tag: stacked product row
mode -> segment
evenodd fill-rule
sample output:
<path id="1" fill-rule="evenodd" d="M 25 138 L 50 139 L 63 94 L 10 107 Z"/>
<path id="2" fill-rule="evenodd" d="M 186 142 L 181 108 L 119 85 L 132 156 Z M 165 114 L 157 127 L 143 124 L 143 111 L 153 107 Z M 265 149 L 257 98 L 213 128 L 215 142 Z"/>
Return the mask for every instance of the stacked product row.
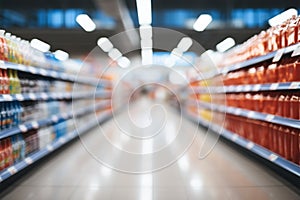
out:
<path id="1" fill-rule="evenodd" d="M 236 47 L 223 55 L 223 63 L 219 67 L 223 69 L 221 73 L 207 79 L 197 80 L 197 78 L 189 84 L 190 90 L 190 94 L 187 103 L 187 111 L 203 125 L 208 126 L 211 122 L 213 127 L 223 127 L 222 133 L 224 133 L 225 137 L 248 149 L 255 145 L 260 147 L 252 151 L 262 156 L 277 154 L 280 158 L 276 164 L 296 174 L 300 171 L 300 131 L 299 127 L 300 119 L 300 68 L 299 45 L 300 39 L 299 35 L 300 17 L 293 17 L 281 25 L 274 27 L 262 32 L 257 36 L 253 37 L 243 44 Z M 267 56 L 256 59 L 256 57 L 272 52 L 273 50 L 278 52 L 272 56 Z M 278 50 L 294 44 L 293 48 L 284 49 Z M 243 139 L 237 139 L 236 136 Z M 271 160 L 269 157 L 264 158 Z M 211 128 L 217 130 L 217 128 Z"/>
<path id="2" fill-rule="evenodd" d="M 252 37 L 242 44 L 232 49 L 225 53 L 226 60 L 223 60 L 221 67 L 227 66 L 236 63 L 240 62 L 259 56 L 264 55 L 270 52 L 273 52 L 279 49 L 290 46 L 299 42 L 300 42 L 300 17 L 295 16 L 281 24 L 276 26 L 271 27 L 267 30 L 260 33 Z"/>
<path id="3" fill-rule="evenodd" d="M 112 85 L 109 80 L 109 88 L 104 84 L 100 84 L 95 87 L 95 84 L 88 81 L 79 81 L 87 79 L 81 76 L 74 78 L 74 74 L 68 74 L 68 70 L 61 68 L 67 66 L 67 61 L 60 61 L 55 59 L 53 53 L 49 52 L 44 53 L 32 47 L 29 42 L 0 30 L 0 106 L 0 182 L 6 179 L 18 171 L 24 168 L 33 162 L 49 153 L 54 149 L 58 148 L 76 136 L 94 126 L 102 116 L 108 116 L 111 108 L 107 101 L 110 99 L 109 91 Z M 92 64 L 85 64 L 85 71 L 95 71 Z M 91 95 L 96 93 L 95 98 L 91 100 Z M 73 98 L 73 88 L 75 93 L 76 98 Z M 102 94 L 103 89 L 107 92 Z M 78 70 L 77 66 L 72 67 Z M 43 69 L 38 68 L 47 68 L 47 70 Z M 77 128 L 81 130 L 77 132 Z M 14 169 L 13 173 L 10 169 Z"/>

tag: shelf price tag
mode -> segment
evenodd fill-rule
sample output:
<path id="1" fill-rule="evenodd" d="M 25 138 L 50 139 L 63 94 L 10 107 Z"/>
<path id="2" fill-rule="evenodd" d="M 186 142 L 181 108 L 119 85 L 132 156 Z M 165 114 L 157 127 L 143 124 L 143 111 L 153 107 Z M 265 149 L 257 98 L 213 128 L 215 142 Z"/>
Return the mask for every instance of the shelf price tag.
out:
<path id="1" fill-rule="evenodd" d="M 236 115 L 240 115 L 241 113 L 241 109 L 237 108 L 236 110 L 235 108 L 234 114 Z"/>
<path id="2" fill-rule="evenodd" d="M 37 69 L 33 67 L 28 67 L 28 71 L 33 74 L 37 74 Z"/>
<path id="3" fill-rule="evenodd" d="M 16 173 L 17 173 L 18 170 L 14 167 L 16 166 L 12 166 L 8 168 L 7 171 L 12 175 Z"/>
<path id="4" fill-rule="evenodd" d="M 24 161 L 29 165 L 33 163 L 33 160 L 29 157 L 27 157 L 27 159 L 26 157 Z"/>
<path id="5" fill-rule="evenodd" d="M 247 85 L 244 87 L 244 91 L 251 91 L 251 85 Z"/>
<path id="6" fill-rule="evenodd" d="M 43 100 L 47 100 L 48 99 L 48 95 L 45 93 L 41 93 L 41 97 Z"/>
<path id="7" fill-rule="evenodd" d="M 279 83 L 272 83 L 270 86 L 270 90 L 277 90 L 279 86 Z"/>
<path id="8" fill-rule="evenodd" d="M 24 100 L 24 96 L 21 94 L 16 94 L 15 97 L 18 101 L 23 101 Z"/>
<path id="9" fill-rule="evenodd" d="M 28 131 L 27 127 L 26 126 L 22 124 L 23 125 L 19 125 L 19 127 L 20 131 L 24 133 Z"/>
<path id="10" fill-rule="evenodd" d="M 275 116 L 271 114 L 268 114 L 265 119 L 266 121 L 271 122 L 274 118 Z"/>
<path id="11" fill-rule="evenodd" d="M 284 49 L 281 49 L 277 50 L 277 51 L 274 57 L 273 58 L 272 62 L 278 62 L 281 58 L 284 52 Z"/>
<path id="12" fill-rule="evenodd" d="M 233 134 L 231 138 L 232 141 L 236 141 L 238 139 L 238 135 L 237 134 Z"/>
<path id="13" fill-rule="evenodd" d="M 300 45 L 298 45 L 293 52 L 291 56 L 292 57 L 294 57 L 300 55 Z"/>
<path id="14" fill-rule="evenodd" d="M 58 116 L 57 115 L 53 115 L 51 118 L 52 122 L 56 123 L 57 121 L 58 123 Z"/>
<path id="15" fill-rule="evenodd" d="M 66 139 L 63 137 L 62 136 L 59 140 L 60 143 L 62 144 L 66 142 Z"/>
<path id="16" fill-rule="evenodd" d="M 250 150 L 254 147 L 254 143 L 253 142 L 249 142 L 246 147 L 248 147 L 246 148 Z"/>
<path id="17" fill-rule="evenodd" d="M 6 69 L 5 62 L 1 60 L 0 61 L 0 68 L 2 69 Z"/>
<path id="18" fill-rule="evenodd" d="M 47 76 L 47 71 L 44 69 L 40 69 L 40 74 L 44 76 Z"/>
<path id="19" fill-rule="evenodd" d="M 23 71 L 27 70 L 25 69 L 27 68 L 23 65 L 19 64 L 17 66 L 18 70 Z"/>
<path id="20" fill-rule="evenodd" d="M 12 101 L 13 99 L 13 97 L 11 95 L 5 94 L 4 93 L 3 98 L 5 101 Z"/>
<path id="21" fill-rule="evenodd" d="M 292 82 L 289 87 L 289 89 L 299 89 L 300 87 L 300 82 Z"/>
<path id="22" fill-rule="evenodd" d="M 51 145 L 47 145 L 47 147 L 46 147 L 48 151 L 53 151 L 53 146 Z"/>
<path id="23" fill-rule="evenodd" d="M 271 155 L 267 158 L 271 161 L 274 162 L 278 157 L 278 156 L 274 154 L 269 154 Z"/>
<path id="24" fill-rule="evenodd" d="M 34 93 L 30 93 L 29 96 L 30 99 L 32 100 L 36 100 L 36 95 Z"/>
<path id="25" fill-rule="evenodd" d="M 260 84 L 256 84 L 255 86 L 254 84 L 253 91 L 259 91 L 261 89 L 261 85 Z"/>
<path id="26" fill-rule="evenodd" d="M 55 78 L 57 77 L 57 72 L 53 71 L 52 72 L 51 70 L 50 75 Z"/>
<path id="27" fill-rule="evenodd" d="M 33 121 L 31 124 L 34 129 L 38 129 L 39 127 L 39 125 L 37 121 Z"/>

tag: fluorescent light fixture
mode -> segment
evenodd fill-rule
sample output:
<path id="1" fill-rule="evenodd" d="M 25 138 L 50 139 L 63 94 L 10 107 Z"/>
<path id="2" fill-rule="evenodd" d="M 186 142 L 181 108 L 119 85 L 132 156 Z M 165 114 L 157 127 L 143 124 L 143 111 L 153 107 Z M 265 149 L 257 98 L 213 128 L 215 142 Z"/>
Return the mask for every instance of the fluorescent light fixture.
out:
<path id="1" fill-rule="evenodd" d="M 64 61 L 68 59 L 69 58 L 69 54 L 67 52 L 60 50 L 56 50 L 54 53 L 55 58 L 59 60 Z"/>
<path id="2" fill-rule="evenodd" d="M 127 57 L 121 56 L 123 57 L 120 57 L 117 61 L 118 65 L 122 68 L 126 68 L 129 67 L 131 62 L 130 61 Z"/>
<path id="3" fill-rule="evenodd" d="M 193 29 L 197 31 L 204 31 L 209 24 L 211 23 L 212 19 L 211 15 L 207 14 L 204 14 L 200 15 L 196 21 L 193 26 Z"/>
<path id="4" fill-rule="evenodd" d="M 136 0 L 137 7 L 138 19 L 140 25 L 150 25 L 152 22 L 152 15 L 151 0 Z"/>
<path id="5" fill-rule="evenodd" d="M 113 45 L 108 38 L 104 37 L 102 37 L 98 39 L 97 44 L 104 52 L 109 52 L 112 48 L 113 50 Z"/>
<path id="6" fill-rule="evenodd" d="M 38 39 L 35 38 L 31 40 L 30 45 L 32 47 L 42 52 L 48 52 L 50 49 L 50 45 Z"/>
<path id="7" fill-rule="evenodd" d="M 192 46 L 193 42 L 191 38 L 187 37 L 183 37 L 178 44 L 177 47 L 179 49 L 183 52 L 185 52 Z"/>
<path id="8" fill-rule="evenodd" d="M 76 17 L 76 21 L 86 32 L 90 32 L 95 30 L 96 29 L 96 25 L 90 17 L 86 14 L 80 14 Z"/>
<path id="9" fill-rule="evenodd" d="M 235 45 L 235 42 L 233 38 L 229 37 L 227 38 L 221 42 L 216 45 L 216 49 L 220 52 L 224 52 L 229 49 Z"/>
<path id="10" fill-rule="evenodd" d="M 116 60 L 122 56 L 122 54 L 118 49 L 114 48 L 112 49 L 108 52 L 108 56 L 113 60 L 115 61 Z"/>
<path id="11" fill-rule="evenodd" d="M 140 35 L 141 39 L 150 38 L 152 38 L 152 27 L 149 25 L 142 25 L 142 27 L 141 25 L 139 29 L 140 31 Z"/>
<path id="12" fill-rule="evenodd" d="M 295 15 L 296 16 L 298 15 L 298 11 L 294 8 L 291 8 L 279 14 L 268 20 L 269 25 L 271 26 L 275 26 L 281 24 L 288 19 Z"/>
<path id="13" fill-rule="evenodd" d="M 151 49 L 152 47 L 152 42 L 153 44 L 152 38 L 148 38 L 146 39 L 142 39 L 141 42 L 141 49 Z"/>
<path id="14" fill-rule="evenodd" d="M 153 50 L 151 49 L 142 49 L 141 51 L 142 61 L 142 65 L 151 65 L 153 61 Z"/>

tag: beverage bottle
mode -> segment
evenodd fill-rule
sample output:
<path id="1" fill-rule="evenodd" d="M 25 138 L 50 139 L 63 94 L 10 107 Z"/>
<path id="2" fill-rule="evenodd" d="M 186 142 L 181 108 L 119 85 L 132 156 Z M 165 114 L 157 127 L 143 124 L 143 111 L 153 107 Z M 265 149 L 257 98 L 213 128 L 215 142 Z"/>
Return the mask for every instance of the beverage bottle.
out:
<path id="1" fill-rule="evenodd" d="M 4 40 L 4 35 L 5 31 L 4 30 L 0 30 L 0 60 L 5 60 L 4 46 L 5 38 Z"/>
<path id="2" fill-rule="evenodd" d="M 15 87 L 16 83 L 15 85 L 15 79 L 13 75 L 13 70 L 9 69 L 8 71 L 9 85 L 10 94 L 15 94 Z"/>
<path id="3" fill-rule="evenodd" d="M 9 85 L 9 79 L 7 74 L 7 70 L 3 69 L 2 73 L 3 77 L 3 84 L 4 82 L 3 87 L 4 87 L 3 90 L 3 94 L 9 94 L 10 92 L 9 87 L 10 83 Z"/>
<path id="4" fill-rule="evenodd" d="M 0 171 L 2 171 L 5 167 L 5 160 L 4 151 L 3 140 L 1 140 L 0 143 Z"/>
<path id="5" fill-rule="evenodd" d="M 22 90 L 21 87 L 21 82 L 18 76 L 18 71 L 16 70 L 14 70 L 14 75 L 13 73 L 15 81 L 16 86 L 15 84 L 16 92 L 15 90 L 16 94 L 20 94 Z"/>
<path id="6" fill-rule="evenodd" d="M 3 90 L 4 86 L 4 82 L 2 73 L 2 69 L 0 69 L 0 94 L 4 94 Z"/>
<path id="7" fill-rule="evenodd" d="M 7 54 L 7 60 L 11 62 L 12 62 L 13 52 L 12 53 L 11 40 L 11 33 L 7 33 L 9 32 L 5 33 L 5 38 L 7 45 L 7 51 L 8 49 Z"/>

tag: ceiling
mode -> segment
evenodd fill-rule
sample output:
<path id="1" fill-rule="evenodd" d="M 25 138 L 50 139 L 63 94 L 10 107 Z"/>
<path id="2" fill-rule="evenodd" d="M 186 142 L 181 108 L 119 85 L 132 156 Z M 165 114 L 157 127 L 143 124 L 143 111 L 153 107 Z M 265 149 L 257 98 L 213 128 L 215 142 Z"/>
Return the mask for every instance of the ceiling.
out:
<path id="1" fill-rule="evenodd" d="M 0 9 L 8 9 L 22 13 L 24 15 L 30 15 L 31 10 L 42 9 L 48 9 L 57 8 L 61 9 L 76 8 L 82 9 L 87 12 L 100 10 L 115 18 L 117 25 L 117 29 L 111 30 L 97 30 L 91 33 L 87 33 L 78 28 L 68 29 L 27 28 L 17 27 L 1 27 L 7 30 L 26 39 L 30 39 L 36 37 L 48 42 L 52 45 L 53 49 L 63 49 L 74 54 L 85 54 L 95 47 L 97 39 L 101 36 L 111 36 L 127 28 L 133 28 L 132 23 L 125 23 L 121 16 L 129 16 L 128 11 L 135 12 L 136 8 L 135 0 L 53 0 L 49 1 L 45 0 L 0 0 Z M 160 11 L 176 9 L 196 9 L 200 10 L 217 9 L 222 13 L 222 17 L 227 17 L 233 8 L 278 8 L 285 9 L 291 7 L 300 8 L 300 0 L 294 0 L 287 1 L 277 0 L 217 0 L 152 0 L 153 4 L 153 11 Z M 217 43 L 228 36 L 232 36 L 236 39 L 237 43 L 241 43 L 251 36 L 259 32 L 264 27 L 258 28 L 236 29 L 229 27 L 216 28 L 199 33 L 191 30 L 183 29 L 176 29 L 198 41 L 207 49 L 213 49 Z M 120 5 L 120 1 L 122 10 L 116 5 Z"/>

